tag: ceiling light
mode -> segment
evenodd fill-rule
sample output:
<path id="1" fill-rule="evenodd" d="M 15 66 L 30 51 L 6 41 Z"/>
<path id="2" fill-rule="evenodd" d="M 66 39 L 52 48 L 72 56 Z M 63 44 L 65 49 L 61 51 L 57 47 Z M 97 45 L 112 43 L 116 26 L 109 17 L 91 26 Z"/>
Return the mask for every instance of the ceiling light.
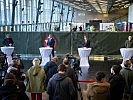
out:
<path id="1" fill-rule="evenodd" d="M 78 13 L 78 16 L 85 16 L 85 13 Z"/>
<path id="2" fill-rule="evenodd" d="M 77 1 L 84 1 L 82 0 L 74 0 Z"/>
<path id="3" fill-rule="evenodd" d="M 86 10 L 89 11 L 93 11 L 90 9 Z"/>
<path id="4" fill-rule="evenodd" d="M 129 5 L 125 5 L 124 8 L 127 8 L 128 6 Z"/>
<path id="5" fill-rule="evenodd" d="M 121 3 L 126 3 L 130 1 L 124 1 Z"/>
<path id="6" fill-rule="evenodd" d="M 81 4 L 78 2 L 72 2 L 75 4 Z"/>

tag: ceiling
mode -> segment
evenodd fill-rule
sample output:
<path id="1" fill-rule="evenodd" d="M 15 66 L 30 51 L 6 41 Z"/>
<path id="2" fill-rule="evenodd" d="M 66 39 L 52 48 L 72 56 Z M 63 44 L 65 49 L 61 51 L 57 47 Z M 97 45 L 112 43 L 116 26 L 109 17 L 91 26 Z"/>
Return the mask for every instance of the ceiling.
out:
<path id="1" fill-rule="evenodd" d="M 56 0 L 56 1 L 69 5 L 73 7 L 81 10 L 85 10 L 89 12 L 98 13 L 108 13 L 108 14 L 112 12 L 117 10 L 127 8 L 132 2 L 133 4 L 133 0 Z"/>

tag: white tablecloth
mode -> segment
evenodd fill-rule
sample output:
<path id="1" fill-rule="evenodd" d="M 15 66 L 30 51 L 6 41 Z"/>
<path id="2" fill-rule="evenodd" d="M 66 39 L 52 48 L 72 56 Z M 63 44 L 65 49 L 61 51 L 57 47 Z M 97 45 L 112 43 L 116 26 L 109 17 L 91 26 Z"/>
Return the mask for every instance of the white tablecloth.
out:
<path id="1" fill-rule="evenodd" d="M 129 60 L 133 55 L 133 48 L 120 48 L 120 50 L 123 60 L 121 66 L 124 67 L 124 62 L 125 60 Z"/>
<path id="2" fill-rule="evenodd" d="M 50 61 L 50 55 L 52 51 L 52 48 L 50 47 L 43 47 L 39 48 L 42 59 L 42 61 L 40 65 L 43 66 L 48 62 Z"/>
<path id="3" fill-rule="evenodd" d="M 10 64 L 14 63 L 12 61 L 12 56 L 11 56 L 14 50 L 14 47 L 1 47 L 1 51 L 5 54 L 6 54 L 7 59 L 7 63 Z"/>
<path id="4" fill-rule="evenodd" d="M 89 64 L 88 58 L 90 54 L 91 50 L 91 48 L 78 48 L 78 52 L 80 57 L 80 66 L 87 67 L 91 66 Z"/>

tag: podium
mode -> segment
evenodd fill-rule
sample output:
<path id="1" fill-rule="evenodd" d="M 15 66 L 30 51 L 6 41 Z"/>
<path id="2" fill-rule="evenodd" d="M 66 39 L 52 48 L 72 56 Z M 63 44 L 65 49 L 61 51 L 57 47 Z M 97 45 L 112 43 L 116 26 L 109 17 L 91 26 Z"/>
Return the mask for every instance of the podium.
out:
<path id="1" fill-rule="evenodd" d="M 14 47 L 1 47 L 1 51 L 5 54 L 6 54 L 7 60 L 8 65 L 13 63 L 12 60 L 12 56 L 11 56 L 14 50 Z"/>
<path id="2" fill-rule="evenodd" d="M 123 59 L 121 66 L 124 67 L 124 61 L 127 60 L 131 59 L 131 58 L 133 55 L 133 48 L 120 48 L 120 52 Z"/>
<path id="3" fill-rule="evenodd" d="M 46 63 L 50 61 L 50 56 L 53 48 L 49 47 L 43 47 L 39 48 L 42 59 L 42 61 L 40 65 L 40 66 L 44 66 Z"/>
<path id="4" fill-rule="evenodd" d="M 78 52 L 80 57 L 80 66 L 83 67 L 89 67 L 90 66 L 89 63 L 88 58 L 90 54 L 91 50 L 91 48 L 87 48 L 83 47 L 84 48 L 78 48 Z"/>

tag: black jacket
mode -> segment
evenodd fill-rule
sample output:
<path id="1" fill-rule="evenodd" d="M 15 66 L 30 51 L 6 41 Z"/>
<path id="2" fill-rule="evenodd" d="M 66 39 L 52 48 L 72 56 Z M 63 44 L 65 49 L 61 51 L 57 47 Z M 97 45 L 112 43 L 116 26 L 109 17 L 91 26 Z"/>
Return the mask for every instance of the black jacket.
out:
<path id="1" fill-rule="evenodd" d="M 47 90 L 46 90 L 49 95 L 49 100 L 73 100 L 70 98 L 73 98 L 76 94 L 74 86 L 72 80 L 64 74 L 60 74 L 58 73 L 56 74 L 50 79 L 48 83 Z"/>
<path id="2" fill-rule="evenodd" d="M 123 75 L 117 74 L 113 75 L 112 75 L 109 80 L 110 84 L 110 94 L 111 100 L 122 100 L 124 90 L 125 84 L 125 79 L 121 76 Z"/>
<path id="3" fill-rule="evenodd" d="M 74 69 L 73 69 L 70 67 L 68 67 L 65 74 L 70 78 L 71 78 L 72 81 L 74 85 L 75 89 L 77 89 L 77 82 L 78 80 L 75 73 Z"/>
<path id="4" fill-rule="evenodd" d="M 90 41 L 88 39 L 86 43 L 84 40 L 83 47 L 89 48 L 90 46 Z"/>
<path id="5" fill-rule="evenodd" d="M 18 100 L 18 93 L 19 93 L 16 85 L 14 84 L 9 84 L 5 85 L 1 87 L 0 88 L 0 100 Z"/>
<path id="6" fill-rule="evenodd" d="M 51 48 L 54 48 L 55 40 L 53 38 L 49 39 L 48 37 L 47 46 L 53 47 Z"/>
<path id="7" fill-rule="evenodd" d="M 52 61 L 50 61 L 46 63 L 44 67 L 45 72 L 47 77 L 46 82 L 46 86 L 49 80 L 53 75 L 57 73 L 57 69 L 58 67 L 56 63 Z"/>
<path id="8" fill-rule="evenodd" d="M 4 38 L 3 44 L 2 42 L 3 46 L 11 46 L 8 44 L 13 44 L 11 45 L 12 47 L 14 43 L 12 39 L 13 38 L 6 38 L 5 40 Z"/>
<path id="9" fill-rule="evenodd" d="M 0 88 L 0 100 L 29 100 L 29 99 L 25 92 L 25 86 L 23 82 L 19 82 L 18 80 L 17 84 L 7 84 L 1 87 Z"/>

